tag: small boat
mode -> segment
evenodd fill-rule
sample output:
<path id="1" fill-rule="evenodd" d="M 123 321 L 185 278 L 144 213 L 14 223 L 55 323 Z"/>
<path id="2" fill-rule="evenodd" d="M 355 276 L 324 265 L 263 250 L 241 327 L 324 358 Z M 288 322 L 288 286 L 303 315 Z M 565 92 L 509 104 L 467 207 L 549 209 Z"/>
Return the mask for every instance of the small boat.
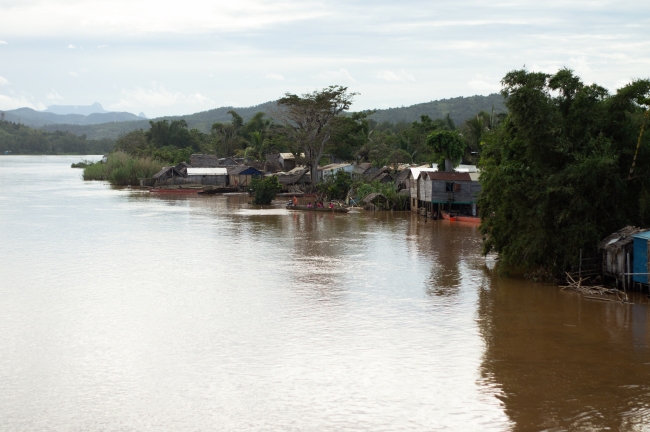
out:
<path id="1" fill-rule="evenodd" d="M 442 219 L 452 221 L 467 222 L 465 223 L 480 224 L 482 220 L 478 217 L 460 215 L 456 213 L 451 213 L 444 211 L 440 211 Z"/>
<path id="2" fill-rule="evenodd" d="M 285 209 L 292 210 L 311 211 L 326 212 L 348 213 L 350 208 L 340 207 L 329 208 L 325 207 L 321 208 L 315 207 L 309 207 L 306 205 L 287 205 Z"/>
<path id="3" fill-rule="evenodd" d="M 151 188 L 150 187 L 149 192 L 154 193 L 182 193 L 195 194 L 199 193 L 202 189 L 198 188 Z"/>
<path id="4" fill-rule="evenodd" d="M 239 188 L 233 187 L 221 187 L 217 188 L 212 188 L 203 190 L 197 193 L 202 194 L 216 194 L 229 193 L 233 193 L 240 192 Z"/>

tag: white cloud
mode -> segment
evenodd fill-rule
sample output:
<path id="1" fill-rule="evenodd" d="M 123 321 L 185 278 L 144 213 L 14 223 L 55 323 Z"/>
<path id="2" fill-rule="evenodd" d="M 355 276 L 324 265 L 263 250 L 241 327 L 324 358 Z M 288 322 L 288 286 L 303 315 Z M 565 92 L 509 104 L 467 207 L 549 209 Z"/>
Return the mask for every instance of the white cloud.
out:
<path id="1" fill-rule="evenodd" d="M 6 45 L 9 43 L 5 41 L 3 41 L 5 40 L 0 40 L 0 45 Z"/>
<path id="2" fill-rule="evenodd" d="M 98 45 L 97 47 L 98 49 L 102 49 L 107 47 L 110 46 L 105 44 L 103 45 Z"/>
<path id="3" fill-rule="evenodd" d="M 474 78 L 467 83 L 470 89 L 478 92 L 485 93 L 496 93 L 500 91 L 501 87 L 500 80 L 494 79 L 489 78 L 482 74 L 476 74 Z"/>
<path id="4" fill-rule="evenodd" d="M 389 70 L 382 70 L 375 74 L 375 78 L 385 81 L 394 82 L 403 82 L 408 81 L 415 82 L 415 79 L 412 74 L 403 69 L 400 71 L 396 72 Z"/>
<path id="5" fill-rule="evenodd" d="M 356 83 L 356 81 L 345 68 L 342 68 L 337 71 L 326 71 L 316 75 L 316 79 L 317 78 L 330 81 L 331 84 L 336 84 L 342 82 L 347 82 Z"/>
<path id="6" fill-rule="evenodd" d="M 1 76 L 0 77 L 0 86 L 6 85 L 10 82 L 7 79 Z"/>
<path id="7" fill-rule="evenodd" d="M 76 47 L 74 45 L 70 44 L 68 46 L 69 49 L 75 49 Z"/>
<path id="8" fill-rule="evenodd" d="M 279 74 L 268 74 L 264 76 L 266 77 L 265 78 L 272 80 L 275 80 L 282 81 L 285 79 L 283 75 Z"/>
<path id="9" fill-rule="evenodd" d="M 47 99 L 54 100 L 60 100 L 64 99 L 56 90 L 52 89 L 52 91 L 48 94 L 46 96 Z"/>
<path id="10" fill-rule="evenodd" d="M 120 110 L 133 109 L 137 111 L 144 109 L 148 109 L 162 107 L 172 107 L 177 105 L 196 106 L 205 106 L 213 102 L 211 99 L 197 92 L 190 94 L 185 94 L 178 92 L 172 92 L 165 89 L 165 88 L 154 83 L 150 89 L 138 88 L 134 90 L 122 90 L 122 97 L 119 102 L 110 105 L 110 109 L 115 110 Z"/>
<path id="11" fill-rule="evenodd" d="M 78 77 L 80 75 L 77 73 L 78 72 L 73 71 L 69 72 L 70 75 L 74 77 Z"/>
<path id="12" fill-rule="evenodd" d="M 45 105 L 37 102 L 33 102 L 33 98 L 28 95 L 8 95 L 0 94 L 0 109 L 4 110 L 8 110 L 26 107 L 31 108 L 37 110 L 42 110 L 47 109 Z"/>
<path id="13" fill-rule="evenodd" d="M 186 0 L 182 2 L 164 2 L 162 7 L 159 0 L 116 0 L 109 2 L 102 0 L 70 0 L 62 1 L 40 0 L 25 0 L 8 7 L 0 6 L 0 26 L 6 34 L 38 35 L 65 34 L 77 34 L 82 33 L 87 35 L 110 34 L 180 33 L 193 34 L 213 31 L 224 32 L 257 29 L 276 24 L 285 24 L 330 14 L 325 5 L 313 1 L 287 0 L 276 2 L 265 0 L 240 0 L 236 2 L 219 1 L 208 4 L 202 0 Z"/>

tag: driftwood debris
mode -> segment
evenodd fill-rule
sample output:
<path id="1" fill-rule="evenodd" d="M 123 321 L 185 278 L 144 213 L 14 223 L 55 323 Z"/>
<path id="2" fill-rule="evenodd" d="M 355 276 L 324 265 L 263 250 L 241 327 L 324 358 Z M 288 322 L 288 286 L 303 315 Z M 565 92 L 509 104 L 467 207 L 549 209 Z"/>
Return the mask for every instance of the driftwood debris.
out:
<path id="1" fill-rule="evenodd" d="M 615 288 L 610 288 L 600 285 L 583 285 L 583 282 L 588 278 L 580 278 L 576 281 L 569 273 L 566 273 L 568 285 L 561 286 L 562 290 L 571 290 L 579 292 L 583 294 L 584 298 L 604 301 L 625 303 L 629 303 L 628 297 L 626 293 Z M 614 296 L 617 298 L 609 298 L 605 296 Z"/>

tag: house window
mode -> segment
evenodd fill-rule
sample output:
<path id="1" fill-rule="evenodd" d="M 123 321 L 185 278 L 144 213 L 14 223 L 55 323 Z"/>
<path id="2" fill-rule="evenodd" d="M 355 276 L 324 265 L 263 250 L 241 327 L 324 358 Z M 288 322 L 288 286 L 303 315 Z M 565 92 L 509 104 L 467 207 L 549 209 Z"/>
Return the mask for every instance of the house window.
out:
<path id="1" fill-rule="evenodd" d="M 453 191 L 456 192 L 460 192 L 461 190 L 461 184 L 455 183 L 454 183 L 453 187 Z"/>
<path id="2" fill-rule="evenodd" d="M 446 182 L 445 187 L 446 192 L 453 192 L 454 190 L 454 183 L 452 182 Z"/>

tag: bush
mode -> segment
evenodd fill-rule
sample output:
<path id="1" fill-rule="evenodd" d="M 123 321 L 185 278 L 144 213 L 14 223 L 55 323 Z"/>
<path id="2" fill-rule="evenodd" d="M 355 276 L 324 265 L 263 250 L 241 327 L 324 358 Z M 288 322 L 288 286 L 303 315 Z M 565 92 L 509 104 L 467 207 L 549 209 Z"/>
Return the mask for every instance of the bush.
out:
<path id="1" fill-rule="evenodd" d="M 407 210 L 409 205 L 409 196 L 400 194 L 394 183 L 382 183 L 378 181 L 370 183 L 362 183 L 357 185 L 356 190 L 357 200 L 362 201 L 365 197 L 371 193 L 381 193 L 388 199 L 391 209 L 398 210 Z"/>
<path id="2" fill-rule="evenodd" d="M 71 168 L 85 168 L 93 164 L 93 162 L 89 160 L 83 160 L 79 162 L 71 164 Z"/>
<path id="3" fill-rule="evenodd" d="M 328 200 L 345 200 L 352 185 L 351 176 L 343 171 L 336 171 L 333 175 L 327 178 L 327 180 L 317 185 L 316 188 L 319 192 L 326 195 Z"/>
<path id="4" fill-rule="evenodd" d="M 83 180 L 105 180 L 114 185 L 137 185 L 140 178 L 149 178 L 162 169 L 163 163 L 157 160 L 146 158 L 134 158 L 122 152 L 116 152 L 110 154 L 106 163 L 99 162 L 89 165 L 84 169 L 83 176 Z"/>
<path id="5" fill-rule="evenodd" d="M 281 190 L 281 186 L 276 176 L 271 176 L 263 179 L 257 178 L 253 178 L 249 191 L 254 194 L 253 204 L 259 204 L 266 205 L 270 204 L 276 196 Z"/>

